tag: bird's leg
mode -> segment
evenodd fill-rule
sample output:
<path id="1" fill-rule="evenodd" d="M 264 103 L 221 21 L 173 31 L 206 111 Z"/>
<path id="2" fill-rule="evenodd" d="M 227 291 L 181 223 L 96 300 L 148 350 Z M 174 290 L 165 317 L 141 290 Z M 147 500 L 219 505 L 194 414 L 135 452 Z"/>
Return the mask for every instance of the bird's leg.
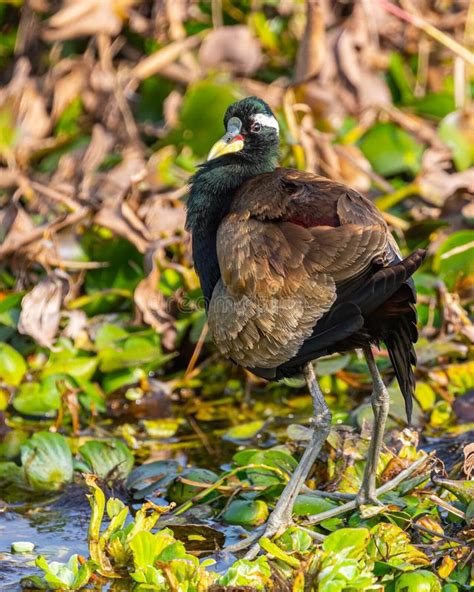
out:
<path id="1" fill-rule="evenodd" d="M 376 474 L 377 466 L 383 442 L 385 423 L 388 415 L 389 407 L 389 395 L 378 369 L 370 345 L 364 348 L 364 353 L 373 382 L 373 389 L 371 397 L 371 403 L 374 415 L 374 420 L 372 437 L 369 446 L 368 455 L 361 487 L 356 497 L 356 501 L 359 505 L 369 503 L 379 503 L 376 496 Z"/>
<path id="2" fill-rule="evenodd" d="M 267 523 L 263 536 L 270 537 L 282 531 L 292 524 L 292 511 L 294 503 L 329 433 L 331 420 L 331 415 L 316 378 L 312 364 L 308 362 L 303 369 L 303 373 L 312 397 L 314 411 L 312 425 L 312 436 L 298 465 L 282 493 Z M 259 548 L 256 544 L 245 557 L 252 558 L 258 553 Z"/>

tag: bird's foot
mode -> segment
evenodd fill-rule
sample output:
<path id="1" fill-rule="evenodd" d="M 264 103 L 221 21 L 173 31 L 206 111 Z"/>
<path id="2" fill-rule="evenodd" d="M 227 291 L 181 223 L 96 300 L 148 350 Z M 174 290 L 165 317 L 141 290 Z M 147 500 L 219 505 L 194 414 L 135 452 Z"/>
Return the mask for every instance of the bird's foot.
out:
<path id="1" fill-rule="evenodd" d="M 258 543 L 259 539 L 263 537 L 269 538 L 282 533 L 288 528 L 293 525 L 293 521 L 291 515 L 288 511 L 274 513 L 276 512 L 274 510 L 267 523 L 245 539 L 233 545 L 226 547 L 226 551 L 233 552 L 238 552 L 251 547 L 245 556 L 245 559 L 254 559 L 260 550 L 260 547 Z"/>
<path id="2" fill-rule="evenodd" d="M 366 505 L 370 505 L 385 506 L 377 497 L 375 489 L 374 490 L 366 489 L 362 487 L 358 493 L 354 498 L 357 506 L 359 507 Z"/>
<path id="3" fill-rule="evenodd" d="M 280 515 L 274 515 L 275 513 L 271 515 L 269 520 L 262 535 L 258 537 L 259 539 L 264 537 L 267 538 L 282 534 L 285 530 L 294 524 L 290 513 L 285 512 Z M 250 560 L 254 559 L 258 554 L 260 550 L 260 544 L 257 542 L 251 546 L 244 559 Z"/>

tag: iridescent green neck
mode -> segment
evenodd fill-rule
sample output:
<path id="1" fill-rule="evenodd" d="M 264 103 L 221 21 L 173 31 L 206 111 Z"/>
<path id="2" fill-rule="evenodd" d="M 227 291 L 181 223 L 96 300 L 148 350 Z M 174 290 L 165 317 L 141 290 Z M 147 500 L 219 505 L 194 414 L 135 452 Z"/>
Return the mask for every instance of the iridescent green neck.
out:
<path id="1" fill-rule="evenodd" d="M 204 164 L 194 176 L 191 181 L 191 189 L 187 204 L 187 213 L 186 228 L 192 233 L 194 265 L 199 276 L 204 295 L 208 305 L 214 287 L 220 276 L 216 247 L 216 236 L 218 227 L 223 218 L 227 215 L 233 198 L 236 192 L 244 182 L 260 174 L 275 170 L 277 163 L 277 154 L 275 150 L 275 153 L 256 162 L 237 158 L 233 155 L 228 155 Z"/>

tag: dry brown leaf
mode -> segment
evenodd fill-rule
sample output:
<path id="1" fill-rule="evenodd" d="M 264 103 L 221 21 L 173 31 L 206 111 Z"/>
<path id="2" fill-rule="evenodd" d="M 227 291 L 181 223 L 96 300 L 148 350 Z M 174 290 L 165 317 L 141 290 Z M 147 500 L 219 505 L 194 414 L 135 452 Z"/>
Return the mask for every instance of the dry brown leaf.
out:
<path id="1" fill-rule="evenodd" d="M 54 88 L 53 104 L 51 113 L 53 121 L 57 121 L 66 108 L 70 105 L 72 101 L 81 95 L 87 83 L 87 70 L 82 63 L 77 63 L 67 74 L 55 81 Z"/>
<path id="2" fill-rule="evenodd" d="M 184 204 L 180 201 L 175 200 L 172 202 L 162 195 L 156 195 L 147 199 L 145 203 L 139 209 L 138 214 L 145 224 L 152 240 L 159 240 L 160 238 L 172 236 L 184 229 L 186 214 Z"/>
<path id="3" fill-rule="evenodd" d="M 106 200 L 113 204 L 119 203 L 130 189 L 132 182 L 132 178 L 140 174 L 145 167 L 145 163 L 142 151 L 139 147 L 134 146 L 124 149 L 122 154 L 123 158 L 121 163 L 116 166 L 103 176 L 101 181 L 98 185 L 97 190 L 98 197 L 105 201 Z"/>
<path id="4" fill-rule="evenodd" d="M 9 84 L 0 90 L 0 111 L 3 120 L 10 129 L 5 134 L 11 135 L 11 144 L 2 142 L 0 154 L 8 160 L 13 157 L 20 163 L 26 162 L 31 152 L 41 146 L 41 141 L 47 136 L 51 126 L 51 122 L 46 110 L 45 97 L 38 91 L 36 83 L 30 76 L 30 65 L 26 58 L 22 58 L 17 62 L 14 74 Z"/>
<path id="5" fill-rule="evenodd" d="M 38 283 L 22 300 L 20 316 L 18 326 L 18 331 L 33 338 L 38 344 L 45 347 L 52 348 L 54 339 L 58 331 L 59 327 L 61 306 L 68 287 L 68 281 L 65 275 L 57 273 Z"/>
<path id="6" fill-rule="evenodd" d="M 319 0 L 306 0 L 306 24 L 304 33 L 300 43 L 297 56 L 295 78 L 296 83 L 310 79 L 318 74 L 325 56 L 326 47 L 324 9 L 324 4 Z"/>
<path id="7" fill-rule="evenodd" d="M 91 141 L 86 151 L 80 167 L 83 174 L 83 178 L 80 188 L 80 197 L 87 200 L 95 176 L 96 170 L 102 162 L 109 151 L 113 147 L 114 139 L 111 134 L 106 132 L 102 125 L 96 124 L 93 129 Z"/>
<path id="8" fill-rule="evenodd" d="M 149 238 L 147 229 L 130 208 L 127 204 L 123 203 L 116 206 L 105 206 L 95 215 L 94 220 L 95 223 L 111 230 L 115 235 L 123 237 L 134 245 L 140 253 L 145 253 L 149 246 Z"/>
<path id="9" fill-rule="evenodd" d="M 208 70 L 217 69 L 225 69 L 235 73 L 248 76 L 252 74 L 261 66 L 263 59 L 260 43 L 254 36 L 247 26 L 241 25 L 219 27 L 210 33 L 203 42 L 199 52 L 199 60 L 203 67 Z"/>
<path id="10" fill-rule="evenodd" d="M 464 448 L 464 464 L 463 469 L 468 479 L 471 479 L 474 474 L 474 442 L 467 444 Z"/>
<path id="11" fill-rule="evenodd" d="M 70 39 L 90 35 L 106 34 L 112 36 L 118 35 L 122 27 L 122 23 L 127 17 L 128 10 L 138 0 L 65 0 L 62 8 L 50 18 L 48 22 L 49 28 L 44 31 L 43 36 L 47 41 L 54 41 Z"/>
<path id="12" fill-rule="evenodd" d="M 455 192 L 461 189 L 465 189 L 474 195 L 474 168 L 469 169 L 458 173 L 449 173 L 439 168 L 436 170 L 432 169 L 422 173 L 418 179 L 418 183 L 420 190 L 420 194 L 428 201 L 437 206 L 442 206 L 448 197 L 452 196 Z"/>
<path id="13" fill-rule="evenodd" d="M 87 332 L 88 323 L 88 319 L 86 313 L 81 310 L 73 310 L 65 312 L 65 316 L 67 317 L 68 321 L 66 326 L 62 333 L 64 336 L 75 340 L 82 335 Z"/>
<path id="14" fill-rule="evenodd" d="M 162 69 L 176 61 L 183 51 L 194 48 L 201 42 L 202 35 L 194 35 L 183 40 L 174 42 L 170 44 L 141 60 L 133 69 L 130 77 L 142 80 L 160 72 Z"/>
<path id="15" fill-rule="evenodd" d="M 139 283 L 134 292 L 134 298 L 135 304 L 143 316 L 143 320 L 161 334 L 174 327 L 173 320 L 166 307 L 166 301 L 163 295 L 158 289 L 158 284 L 160 276 L 160 272 L 155 261 L 156 252 L 153 258 L 152 269 L 149 275 Z"/>
<path id="16" fill-rule="evenodd" d="M 10 203 L 7 207 L 2 210 L 2 215 L 0 218 L 0 258 L 5 254 L 17 251 L 24 245 L 26 239 L 35 231 L 35 227 L 30 217 L 24 209 L 18 204 Z"/>

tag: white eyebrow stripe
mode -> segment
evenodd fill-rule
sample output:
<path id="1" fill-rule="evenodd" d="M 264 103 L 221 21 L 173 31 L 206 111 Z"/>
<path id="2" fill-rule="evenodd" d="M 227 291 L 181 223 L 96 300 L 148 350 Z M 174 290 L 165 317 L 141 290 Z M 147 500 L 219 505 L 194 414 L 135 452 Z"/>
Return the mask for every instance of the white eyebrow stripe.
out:
<path id="1" fill-rule="evenodd" d="M 259 122 L 262 126 L 270 127 L 274 128 L 279 134 L 279 126 L 278 122 L 275 117 L 265 114 L 261 113 L 255 114 L 252 118 L 254 122 Z"/>

